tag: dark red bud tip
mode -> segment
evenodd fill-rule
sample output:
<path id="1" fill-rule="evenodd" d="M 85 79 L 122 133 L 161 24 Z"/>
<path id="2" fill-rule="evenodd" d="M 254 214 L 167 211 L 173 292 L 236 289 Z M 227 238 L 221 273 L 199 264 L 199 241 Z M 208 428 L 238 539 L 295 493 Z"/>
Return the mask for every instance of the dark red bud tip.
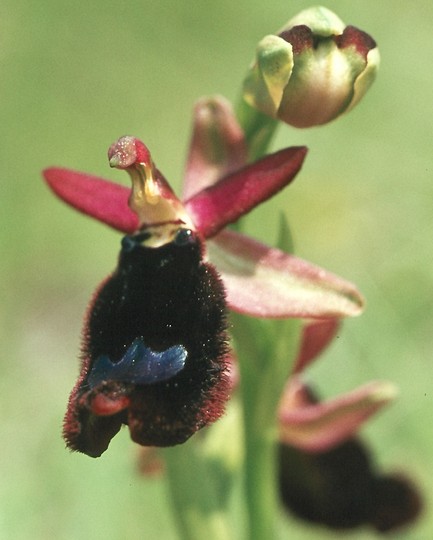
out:
<path id="1" fill-rule="evenodd" d="M 370 35 L 363 31 L 353 26 L 347 26 L 344 30 L 342 34 L 334 37 L 335 42 L 338 48 L 343 49 L 351 46 L 355 47 L 356 51 L 366 59 L 368 52 L 372 49 L 376 47 L 376 43 Z"/>
<path id="2" fill-rule="evenodd" d="M 309 27 L 305 25 L 299 25 L 291 28 L 280 33 L 279 36 L 280 37 L 292 45 L 294 55 L 295 54 L 299 54 L 306 49 L 310 48 L 311 50 L 314 46 L 314 37 L 313 33 Z"/>
<path id="3" fill-rule="evenodd" d="M 123 136 L 110 146 L 108 151 L 108 155 L 110 166 L 121 169 L 125 169 L 134 165 L 135 164 L 151 164 L 151 156 L 149 150 L 144 144 L 144 143 L 132 136 Z"/>

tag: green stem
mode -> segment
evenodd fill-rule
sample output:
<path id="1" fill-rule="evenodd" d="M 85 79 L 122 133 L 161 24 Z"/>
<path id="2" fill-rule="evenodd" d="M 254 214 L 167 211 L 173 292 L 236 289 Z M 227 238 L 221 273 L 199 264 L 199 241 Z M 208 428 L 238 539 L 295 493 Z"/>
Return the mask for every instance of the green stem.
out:
<path id="1" fill-rule="evenodd" d="M 274 539 L 275 517 L 277 509 L 276 478 L 277 473 L 276 469 L 275 438 L 271 433 L 275 428 L 274 418 L 270 419 L 267 426 L 262 426 L 256 420 L 257 411 L 251 405 L 251 400 L 244 396 L 244 430 L 245 452 L 245 491 L 247 504 L 249 540 L 261 540 L 265 538 Z"/>
<path id="2" fill-rule="evenodd" d="M 248 447 L 254 451 L 248 453 L 246 466 L 253 472 L 248 475 L 246 481 L 246 487 L 249 504 L 248 510 L 249 532 L 249 540 L 275 539 L 275 535 L 276 519 L 275 519 L 277 504 L 274 491 L 276 474 L 275 465 L 275 449 L 274 444 L 270 445 L 262 439 L 258 438 L 251 438 L 248 443 Z"/>
<path id="3" fill-rule="evenodd" d="M 278 513 L 277 472 L 277 445 L 278 437 L 277 410 L 280 397 L 298 350 L 300 334 L 300 323 L 292 319 L 268 321 L 260 321 L 233 314 L 233 331 L 240 368 L 244 425 L 245 485 L 245 497 L 247 508 L 249 532 L 248 540 L 275 539 L 276 519 Z M 266 153 L 277 128 L 278 121 L 261 113 L 250 106 L 241 98 L 236 109 L 237 116 L 244 133 L 249 152 L 250 161 L 256 160 Z"/>
<path id="4" fill-rule="evenodd" d="M 258 111 L 250 106 L 241 98 L 236 108 L 236 115 L 244 132 L 249 154 L 249 160 L 254 161 L 261 157 L 266 153 L 272 138 L 278 125 L 278 121 Z"/>
<path id="5" fill-rule="evenodd" d="M 240 367 L 244 424 L 245 494 L 249 527 L 249 540 L 273 539 L 275 537 L 276 517 L 278 513 L 277 472 L 276 444 L 278 439 L 277 410 L 280 397 L 298 349 L 299 337 L 299 322 L 294 319 L 270 321 L 262 321 L 233 314 L 233 330 Z"/>

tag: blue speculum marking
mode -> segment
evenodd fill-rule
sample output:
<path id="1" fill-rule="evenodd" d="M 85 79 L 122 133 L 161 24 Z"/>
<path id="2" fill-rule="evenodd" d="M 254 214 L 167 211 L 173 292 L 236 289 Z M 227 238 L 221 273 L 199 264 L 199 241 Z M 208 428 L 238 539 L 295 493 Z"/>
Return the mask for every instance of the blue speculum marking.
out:
<path id="1" fill-rule="evenodd" d="M 87 382 L 91 389 L 105 381 L 116 381 L 137 384 L 151 384 L 167 380 L 173 377 L 184 368 L 187 356 L 187 350 L 181 345 L 175 345 L 163 351 L 155 352 L 144 344 L 141 338 L 136 338 L 129 347 L 120 361 L 113 363 L 108 356 L 102 355 L 97 358 L 88 377 Z"/>

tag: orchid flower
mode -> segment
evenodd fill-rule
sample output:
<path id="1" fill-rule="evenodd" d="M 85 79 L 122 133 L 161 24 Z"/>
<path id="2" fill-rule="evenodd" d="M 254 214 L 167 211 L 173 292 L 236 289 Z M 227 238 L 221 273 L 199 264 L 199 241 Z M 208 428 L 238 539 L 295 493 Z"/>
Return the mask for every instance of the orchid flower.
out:
<path id="1" fill-rule="evenodd" d="M 382 382 L 373 382 L 336 399 L 320 402 L 309 386 L 303 383 L 297 375 L 291 379 L 282 400 L 279 413 L 280 427 L 279 460 L 278 476 L 281 501 L 288 511 L 302 519 L 336 529 L 349 529 L 368 524 L 380 533 L 387 533 L 413 522 L 419 515 L 423 505 L 418 489 L 410 479 L 399 473 L 382 473 L 375 464 L 368 446 L 357 437 L 356 431 L 364 421 L 392 399 L 396 392 L 393 384 Z"/>
<path id="2" fill-rule="evenodd" d="M 215 265 L 223 283 L 228 306 L 236 311 L 259 317 L 339 317 L 360 314 L 363 300 L 354 285 L 298 258 L 262 244 L 236 232 L 222 229 L 280 190 L 292 180 L 301 167 L 306 151 L 303 147 L 288 148 L 265 157 L 250 165 L 246 165 L 242 132 L 228 104 L 219 98 L 197 104 L 195 111 L 195 122 L 186 173 L 185 187 L 186 199 L 181 203 L 155 165 L 147 148 L 134 137 L 122 137 L 109 148 L 110 165 L 128 171 L 133 183 L 132 192 L 115 184 L 85 174 L 58 168 L 47 169 L 43 175 L 56 194 L 79 210 L 128 234 L 122 242 L 122 255 L 119 263 L 130 269 L 137 259 L 130 259 L 128 254 L 139 245 L 148 249 L 176 244 L 198 244 L 198 257 L 208 258 L 200 240 L 205 238 L 209 260 Z M 126 285 L 115 277 L 127 271 L 120 266 L 118 270 L 100 289 L 91 306 L 84 335 L 83 360 L 80 376 L 71 396 L 65 420 L 64 435 L 69 447 L 99 457 L 124 422 L 129 425 L 132 438 L 140 444 L 164 446 L 181 443 L 199 429 L 220 417 L 228 395 L 225 380 L 224 325 L 223 318 L 218 325 L 214 356 L 220 359 L 220 368 L 211 368 L 212 375 L 196 381 L 198 397 L 185 399 L 185 395 L 193 395 L 190 390 L 180 392 L 175 408 L 191 411 L 181 420 L 171 411 L 174 388 L 178 388 L 178 374 L 190 381 L 199 370 L 191 368 L 192 359 L 187 362 L 188 348 L 180 344 L 180 337 L 161 341 L 150 336 L 144 340 L 142 326 L 137 326 L 135 333 L 127 328 L 127 319 L 135 300 L 125 306 L 120 330 L 110 307 L 114 303 L 122 304 Z M 109 327 L 121 334 L 117 341 L 109 336 L 109 344 L 102 345 L 100 335 Z M 216 275 L 208 285 L 215 298 L 221 297 Z M 163 287 L 153 301 L 158 302 L 168 282 L 177 278 L 177 274 L 166 274 Z M 169 399 L 156 399 L 170 384 L 174 380 Z M 128 285 L 138 295 L 143 289 Z M 149 385 L 145 400 L 142 384 Z M 159 268 L 167 260 L 163 259 L 154 263 Z M 138 318 L 154 317 L 147 311 Z M 111 359 L 107 354 L 107 347 L 113 349 Z M 178 301 L 183 310 L 188 301 Z M 207 267 L 207 275 L 213 275 L 212 267 Z M 171 319 L 163 324 L 172 327 Z"/>
<path id="3" fill-rule="evenodd" d="M 306 151 L 304 147 L 281 150 L 247 166 L 241 160 L 243 143 L 241 131 L 228 104 L 219 98 L 198 104 L 195 113 L 195 123 L 186 174 L 185 187 L 187 198 L 183 203 L 177 198 L 160 172 L 155 166 L 147 148 L 134 137 L 123 137 L 109 148 L 110 165 L 128 171 L 133 181 L 133 191 L 85 174 L 58 168 L 46 169 L 44 176 L 55 193 L 78 209 L 126 233 L 152 230 L 152 239 L 140 237 L 139 241 L 151 247 L 165 245 L 174 234 L 172 224 L 182 224 L 183 230 L 207 240 L 207 253 L 222 279 L 229 308 L 260 317 L 339 317 L 358 314 L 362 307 L 362 299 L 355 286 L 313 265 L 235 232 L 222 229 L 277 192 L 292 180 L 301 167 Z M 90 336 L 85 339 L 81 374 L 72 393 L 65 421 L 64 436 L 70 448 L 95 456 L 101 455 L 123 422 L 129 425 L 133 439 L 143 445 L 170 445 L 182 442 L 198 429 L 210 423 L 221 415 L 227 394 L 223 376 L 209 387 L 209 380 L 196 384 L 208 398 L 186 403 L 179 397 L 178 406 L 191 410 L 191 415 L 173 436 L 174 425 L 179 426 L 179 419 L 167 410 L 163 416 L 160 409 L 150 416 L 142 411 L 154 408 L 155 397 L 149 398 L 143 406 L 142 384 L 160 383 L 177 375 L 185 366 L 186 351 L 178 344 L 179 338 L 164 344 L 165 356 L 156 357 L 153 349 L 161 350 L 160 342 L 155 342 L 151 349 L 128 330 L 123 330 L 129 336 L 127 343 L 122 336 L 118 345 L 113 345 L 115 360 L 108 358 L 104 347 L 95 347 Z M 85 335 L 102 333 L 100 319 L 114 300 L 103 297 L 116 286 L 110 282 L 101 288 L 89 314 Z M 129 252 L 137 243 L 137 237 L 126 236 L 121 249 Z M 216 161 L 216 146 L 225 149 L 225 156 Z M 165 366 L 155 373 L 150 368 L 151 362 Z M 141 390 L 137 396 L 127 383 Z M 144 377 L 149 371 L 154 379 Z M 111 320 L 104 325 L 117 324 Z"/>
<path id="4" fill-rule="evenodd" d="M 359 429 L 371 416 L 379 411 L 396 397 L 397 389 L 393 384 L 385 381 L 372 381 L 343 395 L 323 401 L 318 399 L 310 386 L 303 381 L 303 372 L 332 341 L 339 327 L 338 319 L 311 320 L 304 325 L 300 350 L 294 366 L 292 375 L 288 380 L 278 408 L 279 440 L 279 466 L 278 470 L 280 497 L 284 507 L 291 513 L 305 520 L 328 526 L 333 529 L 349 529 L 368 524 L 380 533 L 386 533 L 407 525 L 417 518 L 423 505 L 418 489 L 410 479 L 403 475 L 394 473 L 382 473 L 375 464 L 368 446 L 358 438 Z"/>

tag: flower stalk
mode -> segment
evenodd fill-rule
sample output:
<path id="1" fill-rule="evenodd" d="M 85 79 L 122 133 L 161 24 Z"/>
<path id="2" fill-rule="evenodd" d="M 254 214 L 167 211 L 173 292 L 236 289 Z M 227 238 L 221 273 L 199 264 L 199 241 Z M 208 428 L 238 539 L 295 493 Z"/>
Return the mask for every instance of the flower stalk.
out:
<path id="1" fill-rule="evenodd" d="M 261 321 L 235 314 L 232 315 L 234 338 L 239 361 L 241 380 L 241 396 L 243 411 L 244 449 L 245 454 L 244 469 L 245 497 L 248 519 L 248 540 L 260 540 L 267 537 L 274 537 L 278 509 L 277 474 L 277 449 L 278 429 L 276 419 L 276 413 L 280 395 L 290 367 L 290 359 L 294 360 L 298 349 L 299 339 L 299 322 L 295 319 L 268 321 Z"/>
<path id="2" fill-rule="evenodd" d="M 278 121 L 270 116 L 263 113 L 249 105 L 242 97 L 237 104 L 236 113 L 239 122 L 243 129 L 248 150 L 248 157 L 249 161 L 253 161 L 265 155 L 278 126 Z"/>

